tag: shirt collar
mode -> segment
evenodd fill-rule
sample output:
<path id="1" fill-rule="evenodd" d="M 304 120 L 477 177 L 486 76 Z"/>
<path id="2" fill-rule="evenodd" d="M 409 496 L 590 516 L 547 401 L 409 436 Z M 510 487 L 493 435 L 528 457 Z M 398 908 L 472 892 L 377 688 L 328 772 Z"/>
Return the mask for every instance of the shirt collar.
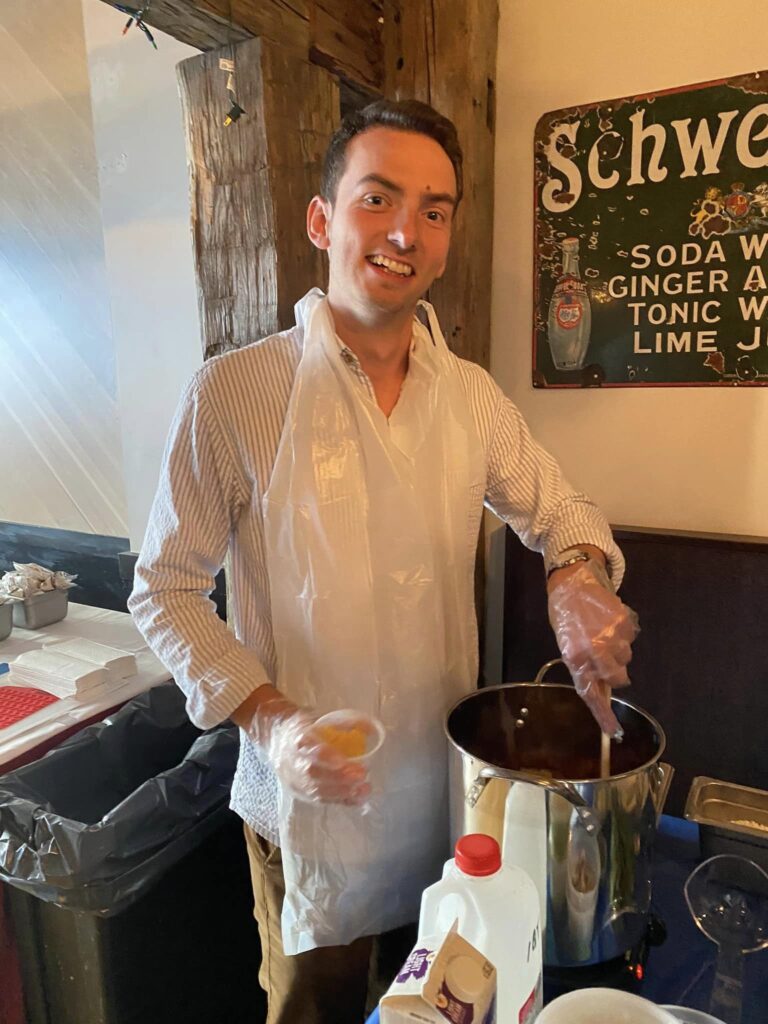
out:
<path id="1" fill-rule="evenodd" d="M 428 371 L 431 375 L 434 371 L 431 361 L 426 358 L 425 346 L 432 343 L 430 334 L 421 322 L 414 317 L 414 321 L 409 352 L 409 373 L 412 366 L 417 366 L 420 371 Z M 363 373 L 361 365 L 357 356 L 342 340 L 335 332 L 334 337 L 342 359 L 351 369 Z"/>

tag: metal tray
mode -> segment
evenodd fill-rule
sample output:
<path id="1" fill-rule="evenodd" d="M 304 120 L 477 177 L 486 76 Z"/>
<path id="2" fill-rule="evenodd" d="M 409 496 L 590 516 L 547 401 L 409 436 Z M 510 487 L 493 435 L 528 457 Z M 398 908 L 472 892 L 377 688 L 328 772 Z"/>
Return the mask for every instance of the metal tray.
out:
<path id="1" fill-rule="evenodd" d="M 0 642 L 10 635 L 13 623 L 13 615 L 11 602 L 0 604 Z"/>
<path id="2" fill-rule="evenodd" d="M 768 792 L 706 777 L 694 777 L 686 803 L 685 818 L 699 823 L 702 854 L 706 857 L 727 853 L 747 857 L 768 871 Z"/>
<path id="3" fill-rule="evenodd" d="M 66 617 L 68 608 L 68 591 L 64 589 L 55 589 L 51 591 L 36 594 L 23 600 L 13 601 L 13 624 L 18 627 L 31 630 L 37 630 L 58 621 Z"/>

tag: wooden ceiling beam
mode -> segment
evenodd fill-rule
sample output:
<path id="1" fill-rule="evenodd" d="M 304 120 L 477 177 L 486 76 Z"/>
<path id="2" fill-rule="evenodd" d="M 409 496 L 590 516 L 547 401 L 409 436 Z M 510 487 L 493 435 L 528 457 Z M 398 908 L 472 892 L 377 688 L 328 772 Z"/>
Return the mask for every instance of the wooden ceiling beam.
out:
<path id="1" fill-rule="evenodd" d="M 325 68 L 335 74 L 375 91 L 382 91 L 384 82 L 383 8 L 385 0 L 151 0 L 144 14 L 144 21 L 150 26 L 202 51 L 208 51 L 256 37 L 264 38 L 285 48 L 288 52 Z M 128 0 L 129 4 L 140 7 L 142 0 Z M 114 8 L 118 0 L 101 0 Z"/>

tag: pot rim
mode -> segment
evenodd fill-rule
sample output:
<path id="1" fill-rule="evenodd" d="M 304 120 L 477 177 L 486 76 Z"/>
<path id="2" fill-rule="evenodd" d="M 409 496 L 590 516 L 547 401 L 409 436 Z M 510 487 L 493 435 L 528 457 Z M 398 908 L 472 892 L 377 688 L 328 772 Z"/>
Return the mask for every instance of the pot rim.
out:
<path id="1" fill-rule="evenodd" d="M 630 777 L 646 770 L 659 762 L 666 748 L 666 734 L 657 720 L 651 715 L 628 700 L 612 696 L 611 703 L 615 702 L 624 706 L 639 714 L 648 721 L 657 732 L 659 737 L 659 746 L 655 756 L 644 763 L 631 770 L 604 778 L 563 779 L 554 777 L 555 782 L 576 785 L 589 784 L 593 785 L 610 783 Z M 465 750 L 451 735 L 448 726 L 450 716 L 464 703 L 482 693 L 504 690 L 520 687 L 541 687 L 567 689 L 575 692 L 575 688 L 567 684 L 542 682 L 524 681 L 478 688 L 458 699 L 446 713 L 443 725 L 444 731 L 450 745 L 462 755 L 468 757 L 482 765 L 491 768 L 501 767 Z"/>

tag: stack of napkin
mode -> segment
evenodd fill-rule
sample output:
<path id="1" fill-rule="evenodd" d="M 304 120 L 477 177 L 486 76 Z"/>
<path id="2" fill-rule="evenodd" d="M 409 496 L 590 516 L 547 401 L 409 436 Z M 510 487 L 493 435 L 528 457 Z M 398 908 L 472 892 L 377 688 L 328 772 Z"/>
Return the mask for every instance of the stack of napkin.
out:
<path id="1" fill-rule="evenodd" d="M 82 638 L 72 638 L 68 640 L 53 643 L 43 648 L 22 653 L 11 663 L 11 678 L 13 683 L 36 687 L 61 697 L 78 696 L 98 686 L 114 686 L 122 680 L 136 674 L 137 669 L 135 656 L 131 653 Z"/>

